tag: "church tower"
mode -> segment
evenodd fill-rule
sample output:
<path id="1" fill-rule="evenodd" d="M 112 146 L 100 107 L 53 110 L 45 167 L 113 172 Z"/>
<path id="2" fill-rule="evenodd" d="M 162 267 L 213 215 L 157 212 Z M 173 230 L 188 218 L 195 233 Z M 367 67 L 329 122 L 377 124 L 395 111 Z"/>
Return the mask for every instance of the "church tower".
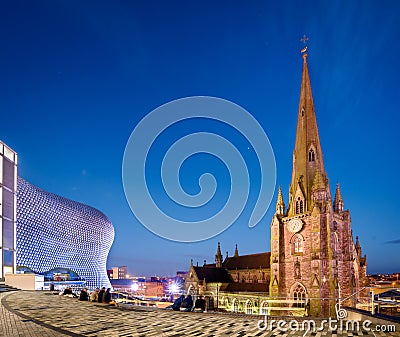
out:
<path id="1" fill-rule="evenodd" d="M 217 268 L 221 268 L 222 266 L 223 259 L 220 246 L 220 242 L 218 242 L 217 253 L 216 251 L 215 259 L 215 263 Z"/>
<path id="2" fill-rule="evenodd" d="M 361 256 L 361 248 L 356 248 L 352 235 L 350 212 L 344 209 L 343 199 L 338 184 L 333 204 L 327 174 L 325 170 L 312 93 L 307 61 L 306 47 L 302 51 L 303 65 L 299 104 L 298 108 L 296 137 L 293 155 L 292 177 L 289 189 L 289 200 L 286 210 L 281 189 L 279 189 L 276 211 L 271 224 L 271 266 L 270 297 L 290 300 L 294 309 L 308 306 L 309 314 L 313 316 L 336 317 L 335 305 L 339 299 L 351 298 L 343 304 L 352 305 L 358 295 L 350 296 L 360 290 L 365 279 L 366 265 L 366 258 Z"/>

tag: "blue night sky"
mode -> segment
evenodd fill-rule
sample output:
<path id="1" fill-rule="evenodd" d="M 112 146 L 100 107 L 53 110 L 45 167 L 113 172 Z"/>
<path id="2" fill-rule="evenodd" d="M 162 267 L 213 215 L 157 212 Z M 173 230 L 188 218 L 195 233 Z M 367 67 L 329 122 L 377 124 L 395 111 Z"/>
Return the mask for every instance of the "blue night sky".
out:
<path id="1" fill-rule="evenodd" d="M 247 226 L 250 205 L 234 225 L 217 237 L 197 243 L 179 243 L 160 238 L 141 225 L 131 211 L 125 197 L 122 182 L 122 163 L 125 146 L 131 133 L 139 121 L 156 107 L 178 98 L 201 95 L 220 97 L 242 106 L 256 118 L 268 136 L 275 153 L 277 169 L 277 184 L 282 186 L 286 204 L 290 181 L 302 66 L 300 38 L 305 34 L 309 37 L 309 69 L 326 168 L 332 189 L 337 181 L 341 184 L 345 207 L 351 210 L 354 236 L 359 235 L 363 251 L 368 256 L 368 273 L 399 271 L 400 226 L 398 218 L 400 182 L 398 177 L 399 155 L 398 149 L 400 54 L 400 3 L 396 1 L 251 1 L 244 2 L 216 1 L 17 1 L 0 3 L 0 25 L 1 113 L 0 138 L 19 153 L 19 174 L 33 184 L 48 191 L 98 208 L 110 218 L 115 228 L 115 240 L 109 256 L 108 266 L 127 265 L 129 273 L 145 275 L 172 275 L 178 270 L 187 270 L 191 259 L 200 263 L 213 261 L 218 240 L 224 254 L 228 250 L 231 255 L 237 242 L 240 255 L 270 250 L 269 224 L 274 211 L 276 192 L 271 206 L 259 225 L 253 228 Z M 198 157 L 182 166 L 181 184 L 188 193 L 198 193 L 197 179 L 202 172 L 213 171 L 219 183 L 213 206 L 206 209 L 210 214 L 226 201 L 228 171 L 217 159 Z M 202 121 L 193 126 L 185 122 L 177 127 L 178 135 L 202 128 Z M 157 185 L 158 168 L 149 164 L 152 189 L 156 193 L 162 187 Z M 211 130 L 232 135 L 232 131 L 216 125 L 208 125 Z M 249 171 L 256 184 L 259 179 L 258 170 Z M 162 156 L 164 142 L 160 140 L 160 148 L 153 153 Z M 246 143 L 238 139 L 238 147 L 245 152 Z M 252 166 L 252 154 L 246 153 Z"/>

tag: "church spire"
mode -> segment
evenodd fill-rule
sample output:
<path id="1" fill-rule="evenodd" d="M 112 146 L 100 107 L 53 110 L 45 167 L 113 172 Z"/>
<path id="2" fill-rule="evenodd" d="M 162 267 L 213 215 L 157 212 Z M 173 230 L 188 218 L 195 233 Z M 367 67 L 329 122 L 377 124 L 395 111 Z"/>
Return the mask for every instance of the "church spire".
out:
<path id="1" fill-rule="evenodd" d="M 218 246 L 217 251 L 215 258 L 216 267 L 219 268 L 223 267 L 222 266 L 222 259 L 223 259 L 220 246 L 220 242 L 218 242 Z"/>
<path id="2" fill-rule="evenodd" d="M 285 211 L 285 204 L 283 199 L 281 187 L 279 186 L 278 192 L 278 196 L 276 206 L 276 214 L 279 215 L 284 215 Z"/>
<path id="3" fill-rule="evenodd" d="M 239 256 L 238 249 L 237 243 L 235 247 L 234 257 L 238 257 Z"/>
<path id="4" fill-rule="evenodd" d="M 357 254 L 359 257 L 360 259 L 362 254 L 361 246 L 359 242 L 359 239 L 357 235 L 356 237 L 356 242 L 355 247 Z"/>
<path id="5" fill-rule="evenodd" d="M 340 189 L 340 186 L 338 182 L 336 185 L 336 191 L 334 201 L 334 211 L 337 212 L 342 212 L 344 208 L 344 204 Z"/>
<path id="6" fill-rule="evenodd" d="M 299 105 L 298 110 L 298 117 L 295 146 L 293 154 L 293 163 L 292 180 L 290 188 L 290 200 L 288 208 L 288 215 L 291 216 L 300 213 L 306 212 L 312 209 L 313 200 L 312 189 L 317 171 L 321 177 L 317 177 L 319 185 L 323 184 L 329 189 L 324 168 L 323 158 L 318 129 L 312 93 L 307 61 L 307 47 L 302 50 L 303 66 Z"/>

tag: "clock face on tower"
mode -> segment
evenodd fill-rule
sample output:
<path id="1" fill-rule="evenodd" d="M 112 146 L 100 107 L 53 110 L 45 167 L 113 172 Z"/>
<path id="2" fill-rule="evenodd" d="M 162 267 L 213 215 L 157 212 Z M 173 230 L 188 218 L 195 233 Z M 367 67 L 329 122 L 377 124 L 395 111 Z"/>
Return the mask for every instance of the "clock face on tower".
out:
<path id="1" fill-rule="evenodd" d="M 292 219 L 288 224 L 287 226 L 288 230 L 292 233 L 296 233 L 300 231 L 301 230 L 303 226 L 303 222 L 299 219 Z"/>

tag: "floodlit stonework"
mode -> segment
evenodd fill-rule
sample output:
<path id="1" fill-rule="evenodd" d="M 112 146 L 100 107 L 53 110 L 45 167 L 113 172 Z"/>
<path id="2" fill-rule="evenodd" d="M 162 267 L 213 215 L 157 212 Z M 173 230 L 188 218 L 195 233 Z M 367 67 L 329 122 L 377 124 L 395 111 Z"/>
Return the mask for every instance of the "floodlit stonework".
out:
<path id="1" fill-rule="evenodd" d="M 324 165 L 308 69 L 306 47 L 303 51 L 303 68 L 295 146 L 293 156 L 293 168 L 287 208 L 280 187 L 275 211 L 271 224 L 271 253 L 265 253 L 239 256 L 236 249 L 235 260 L 227 256 L 223 262 L 219 244 L 217 251 L 215 264 L 205 264 L 201 267 L 191 265 L 185 287 L 186 291 L 194 295 L 204 295 L 213 306 L 216 300 L 219 309 L 249 313 L 281 315 L 307 315 L 327 317 L 336 317 L 335 304 L 341 299 L 343 305 L 355 306 L 360 297 L 367 295 L 362 290 L 367 283 L 366 272 L 367 261 L 357 237 L 355 242 L 351 226 L 350 210 L 345 210 L 339 184 L 336 188 L 333 199 Z M 266 260 L 255 262 L 261 258 Z"/>
<path id="2" fill-rule="evenodd" d="M 339 185 L 336 186 L 335 198 L 332 200 L 327 174 L 324 167 L 323 157 L 318 130 L 307 63 L 307 54 L 303 53 L 303 69 L 295 147 L 293 155 L 293 166 L 292 179 L 289 191 L 289 202 L 286 210 L 280 189 L 275 212 L 271 225 L 271 274 L 270 293 L 271 297 L 285 297 L 299 302 L 297 306 L 302 306 L 304 302 L 309 306 L 310 314 L 317 316 L 335 316 L 335 303 L 338 298 L 344 299 L 358 292 L 344 304 L 355 305 L 356 299 L 360 296 L 359 292 L 366 283 L 366 257 L 362 255 L 361 248 L 357 237 L 354 244 L 349 210 L 345 210 Z"/>

